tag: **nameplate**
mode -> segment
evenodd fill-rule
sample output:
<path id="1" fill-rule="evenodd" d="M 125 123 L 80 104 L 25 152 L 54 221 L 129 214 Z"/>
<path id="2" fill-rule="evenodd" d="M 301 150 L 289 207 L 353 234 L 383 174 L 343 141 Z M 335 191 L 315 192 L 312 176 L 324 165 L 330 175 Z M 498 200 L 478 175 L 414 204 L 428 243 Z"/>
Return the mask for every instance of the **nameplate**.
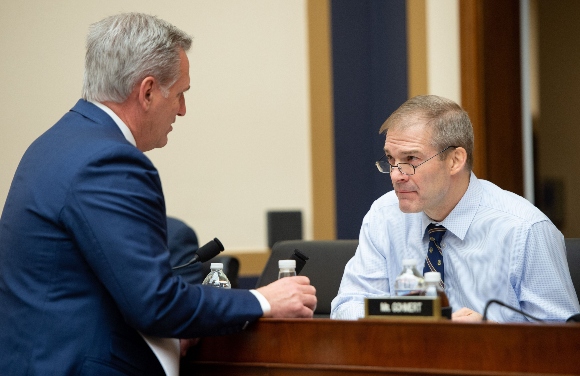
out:
<path id="1" fill-rule="evenodd" d="M 441 302 L 439 297 L 421 296 L 400 296 L 396 297 L 365 298 L 365 318 L 407 318 L 437 320 L 442 319 L 441 312 Z"/>

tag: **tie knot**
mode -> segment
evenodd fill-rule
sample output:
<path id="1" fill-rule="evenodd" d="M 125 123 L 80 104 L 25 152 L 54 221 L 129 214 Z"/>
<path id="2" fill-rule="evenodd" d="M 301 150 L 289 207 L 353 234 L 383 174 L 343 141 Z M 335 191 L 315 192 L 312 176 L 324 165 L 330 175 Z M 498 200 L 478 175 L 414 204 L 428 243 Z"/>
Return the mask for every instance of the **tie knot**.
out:
<path id="1" fill-rule="evenodd" d="M 446 231 L 446 229 L 444 226 L 438 225 L 431 223 L 427 228 L 428 237 L 436 239 L 434 240 L 439 243 L 444 235 Z"/>

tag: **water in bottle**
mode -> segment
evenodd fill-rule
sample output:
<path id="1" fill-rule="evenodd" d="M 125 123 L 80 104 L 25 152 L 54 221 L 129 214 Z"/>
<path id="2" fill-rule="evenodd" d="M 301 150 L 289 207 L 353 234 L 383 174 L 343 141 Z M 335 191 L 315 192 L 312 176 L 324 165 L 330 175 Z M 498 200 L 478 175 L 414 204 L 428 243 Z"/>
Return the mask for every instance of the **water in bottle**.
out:
<path id="1" fill-rule="evenodd" d="M 223 263 L 211 263 L 210 268 L 210 273 L 206 277 L 202 283 L 204 285 L 208 285 L 220 288 L 231 289 L 231 284 L 229 280 L 223 271 Z"/>
<path id="2" fill-rule="evenodd" d="M 441 303 L 441 310 L 442 316 L 451 319 L 451 309 L 448 298 L 443 288 L 439 284 L 441 277 L 440 272 L 428 272 L 424 274 L 425 282 L 425 287 L 424 292 L 420 295 L 429 296 L 439 296 Z"/>
<path id="3" fill-rule="evenodd" d="M 396 296 L 413 295 L 420 295 L 424 288 L 424 280 L 423 276 L 419 273 L 416 267 L 417 263 L 415 259 L 403 259 L 403 269 L 401 273 L 396 277 L 395 282 L 395 288 L 394 286 Z"/>
<path id="4" fill-rule="evenodd" d="M 295 276 L 297 275 L 295 270 L 296 268 L 296 260 L 279 260 L 279 270 L 278 279 L 285 277 Z"/>

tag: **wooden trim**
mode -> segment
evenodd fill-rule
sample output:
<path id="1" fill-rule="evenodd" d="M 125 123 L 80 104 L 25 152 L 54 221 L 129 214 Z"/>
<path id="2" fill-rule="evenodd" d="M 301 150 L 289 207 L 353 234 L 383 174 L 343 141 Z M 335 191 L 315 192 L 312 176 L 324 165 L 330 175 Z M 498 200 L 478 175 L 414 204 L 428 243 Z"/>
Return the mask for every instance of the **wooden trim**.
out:
<path id="1" fill-rule="evenodd" d="M 331 53 L 330 8 L 329 0 L 307 0 L 309 55 L 310 85 L 311 146 L 312 164 L 313 237 L 316 240 L 329 240 L 336 239 L 336 198 L 334 152 L 334 138 Z"/>
<path id="2" fill-rule="evenodd" d="M 232 256 L 237 258 L 240 263 L 239 276 L 246 277 L 260 276 L 270 256 L 271 252 L 269 249 L 258 251 L 224 251 L 223 254 L 225 256 Z"/>
<path id="3" fill-rule="evenodd" d="M 522 118 L 521 103 L 519 1 L 491 0 L 461 0 L 460 5 L 460 32 L 462 95 L 462 105 L 470 115 L 474 128 L 475 143 L 473 171 L 480 177 L 489 180 L 502 188 L 523 196 Z"/>
<path id="4" fill-rule="evenodd" d="M 411 98 L 418 95 L 428 94 L 427 46 L 426 13 L 426 0 L 406 0 L 407 23 L 408 67 L 408 97 Z"/>
<path id="5" fill-rule="evenodd" d="M 473 125 L 475 143 L 474 148 L 474 160 L 473 171 L 479 178 L 487 179 L 487 158 L 486 137 L 484 102 L 483 47 L 483 34 L 482 15 L 483 1 L 477 0 L 463 0 L 459 2 L 460 24 L 460 48 L 461 70 L 461 105 L 469 115 Z"/>

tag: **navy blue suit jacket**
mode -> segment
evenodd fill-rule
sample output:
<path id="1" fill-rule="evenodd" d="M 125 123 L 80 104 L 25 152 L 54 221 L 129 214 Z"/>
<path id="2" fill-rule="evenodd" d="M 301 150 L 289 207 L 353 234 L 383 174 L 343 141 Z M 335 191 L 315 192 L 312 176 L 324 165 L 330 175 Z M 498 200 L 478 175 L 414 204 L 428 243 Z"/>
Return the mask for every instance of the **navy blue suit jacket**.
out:
<path id="1" fill-rule="evenodd" d="M 187 338 L 225 334 L 240 330 L 246 322 L 258 319 L 262 313 L 258 300 L 248 290 L 224 290 L 185 283 L 181 277 L 172 275 L 167 247 L 165 204 L 158 172 L 148 158 L 126 140 L 112 118 L 92 104 L 81 99 L 66 115 L 32 144 L 23 157 L 15 174 L 0 221 L 0 374 L 5 375 L 150 375 L 160 375 L 164 372 L 138 332 L 159 337 Z"/>

